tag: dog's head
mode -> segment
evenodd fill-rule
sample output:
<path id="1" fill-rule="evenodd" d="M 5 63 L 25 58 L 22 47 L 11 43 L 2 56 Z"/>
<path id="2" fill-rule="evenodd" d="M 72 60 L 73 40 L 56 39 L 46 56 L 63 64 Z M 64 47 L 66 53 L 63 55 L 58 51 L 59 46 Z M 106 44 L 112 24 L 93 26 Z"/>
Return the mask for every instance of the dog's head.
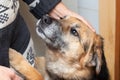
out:
<path id="1" fill-rule="evenodd" d="M 43 16 L 43 18 L 42 19 L 38 21 L 37 25 L 37 29 L 36 30 L 38 34 L 46 43 L 48 47 L 49 51 L 53 52 L 54 53 L 53 58 L 55 58 L 55 62 L 57 62 L 58 59 L 61 59 L 67 63 L 67 64 L 72 66 L 73 67 L 80 69 L 82 71 L 87 70 L 85 71 L 90 70 L 88 73 L 88 75 L 93 75 L 91 73 L 91 71 L 94 75 L 96 74 L 100 74 L 103 62 L 103 41 L 102 37 L 101 37 L 94 32 L 84 23 L 80 20 L 76 18 L 68 16 L 63 18 L 64 19 L 58 20 L 53 19 L 48 16 Z M 84 71 L 84 73 L 81 75 L 87 75 Z"/>

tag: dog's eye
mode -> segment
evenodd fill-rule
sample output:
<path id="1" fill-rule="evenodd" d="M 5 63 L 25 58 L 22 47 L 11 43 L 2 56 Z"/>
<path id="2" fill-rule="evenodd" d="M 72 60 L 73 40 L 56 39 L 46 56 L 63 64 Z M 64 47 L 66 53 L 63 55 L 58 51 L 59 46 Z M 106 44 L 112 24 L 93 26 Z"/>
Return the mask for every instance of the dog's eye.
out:
<path id="1" fill-rule="evenodd" d="M 74 36 L 78 36 L 78 32 L 77 31 L 75 28 L 71 28 L 71 32 L 70 30 L 71 34 L 73 34 Z"/>

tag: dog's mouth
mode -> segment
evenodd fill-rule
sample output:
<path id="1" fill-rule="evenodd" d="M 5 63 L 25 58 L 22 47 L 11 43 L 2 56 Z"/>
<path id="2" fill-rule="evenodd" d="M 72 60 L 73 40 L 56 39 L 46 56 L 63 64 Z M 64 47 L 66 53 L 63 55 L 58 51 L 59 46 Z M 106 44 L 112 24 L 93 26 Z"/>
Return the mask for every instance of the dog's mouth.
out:
<path id="1" fill-rule="evenodd" d="M 45 15 L 46 16 L 44 16 L 38 21 L 36 31 L 37 33 L 46 43 L 48 45 L 51 47 L 56 48 L 60 47 L 62 43 L 61 37 L 60 37 L 62 34 L 60 28 L 60 23 L 56 20 L 50 17 Z"/>

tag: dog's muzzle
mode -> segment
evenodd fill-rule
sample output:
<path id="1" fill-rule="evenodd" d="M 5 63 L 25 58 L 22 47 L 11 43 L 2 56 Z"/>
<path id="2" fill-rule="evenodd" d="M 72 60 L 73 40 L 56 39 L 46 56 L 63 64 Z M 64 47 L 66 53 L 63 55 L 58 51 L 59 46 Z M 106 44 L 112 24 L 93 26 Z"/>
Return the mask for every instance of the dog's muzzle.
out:
<path id="1" fill-rule="evenodd" d="M 61 39 L 61 28 L 60 30 L 61 26 L 60 28 L 60 23 L 56 20 L 48 16 L 43 16 L 37 23 L 36 31 L 37 33 L 46 43 L 47 44 L 53 47 L 57 47 L 61 45 L 62 40 Z"/>
<path id="2" fill-rule="evenodd" d="M 38 20 L 37 24 L 37 28 L 41 28 L 40 27 L 44 28 L 48 26 L 52 23 L 52 19 L 48 16 L 44 16 L 39 20 Z"/>
<path id="3" fill-rule="evenodd" d="M 48 16 L 44 15 L 46 16 L 43 16 L 39 21 L 38 19 L 36 30 L 37 33 L 41 38 L 43 34 L 45 36 L 48 37 L 45 31 L 47 30 L 47 27 L 48 29 L 51 23 L 52 25 L 52 19 Z"/>

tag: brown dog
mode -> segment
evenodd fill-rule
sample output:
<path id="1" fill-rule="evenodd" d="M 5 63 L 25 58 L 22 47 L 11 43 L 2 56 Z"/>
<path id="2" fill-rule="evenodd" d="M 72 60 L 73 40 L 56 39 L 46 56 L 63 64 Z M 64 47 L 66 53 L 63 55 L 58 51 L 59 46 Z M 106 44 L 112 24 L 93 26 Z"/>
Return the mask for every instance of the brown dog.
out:
<path id="1" fill-rule="evenodd" d="M 109 78 L 108 70 L 106 64 L 103 48 L 103 39 L 97 34 L 90 29 L 89 28 L 88 26 L 78 19 L 73 17 L 66 17 L 60 20 L 55 20 L 47 16 L 45 16 L 38 22 L 37 27 L 37 29 L 36 30 L 39 35 L 45 42 L 47 46 L 47 50 L 45 60 L 46 58 L 46 65 L 45 63 L 47 75 L 45 78 L 45 80 L 108 80 Z"/>
<path id="2" fill-rule="evenodd" d="M 106 61 L 104 56 L 103 45 L 103 39 L 98 35 L 94 32 L 89 29 L 88 26 L 78 19 L 73 17 L 66 17 L 60 20 L 55 20 L 47 16 L 45 16 L 38 22 L 36 31 L 46 43 L 47 47 L 45 61 L 44 63 L 44 59 L 38 58 L 36 61 L 36 66 L 38 70 L 45 74 L 45 80 L 109 80 L 109 76 L 108 71 L 106 64 Z M 43 80 L 42 75 L 27 62 L 19 53 L 12 49 L 11 48 L 9 52 L 10 62 L 11 66 L 14 68 L 23 75 L 25 76 L 26 80 Z M 44 68 L 45 66 L 45 70 Z"/>

